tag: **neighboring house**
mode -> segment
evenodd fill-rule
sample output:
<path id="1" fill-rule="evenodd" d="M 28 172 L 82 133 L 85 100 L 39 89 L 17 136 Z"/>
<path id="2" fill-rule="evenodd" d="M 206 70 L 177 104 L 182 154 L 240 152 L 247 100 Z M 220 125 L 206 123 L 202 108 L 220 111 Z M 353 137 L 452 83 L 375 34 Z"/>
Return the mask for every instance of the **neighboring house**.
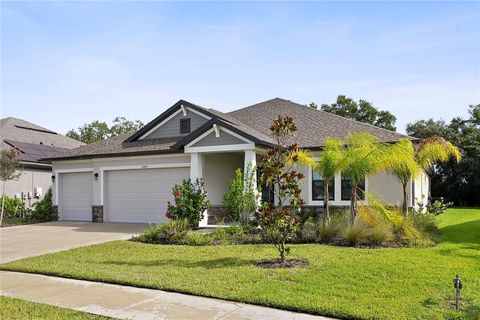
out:
<path id="1" fill-rule="evenodd" d="M 407 136 L 328 113 L 311 109 L 290 101 L 277 98 L 228 113 L 206 108 L 181 100 L 135 133 L 126 134 L 52 156 L 55 179 L 54 201 L 59 213 L 60 219 L 89 221 L 93 221 L 158 223 L 166 221 L 165 214 L 167 202 L 172 200 L 171 190 L 174 185 L 181 183 L 183 179 L 203 177 L 209 198 L 213 205 L 200 226 L 215 224 L 225 211 L 222 205 L 222 199 L 236 168 L 245 168 L 249 163 L 256 164 L 266 149 L 274 143 L 269 131 L 272 122 L 279 114 L 292 116 L 299 129 L 296 139 L 300 146 L 318 154 L 327 136 L 343 137 L 352 132 L 368 132 L 378 137 L 381 141 L 392 142 Z M 402 188 L 396 177 L 384 173 L 366 178 L 365 189 L 377 193 L 389 204 L 400 205 L 402 201 Z M 302 194 L 307 206 L 322 206 L 323 180 L 309 168 L 300 168 L 306 174 Z M 339 175 L 331 185 L 332 205 L 349 205 L 350 183 Z M 428 195 L 428 180 L 425 174 L 409 185 L 411 203 L 422 194 Z M 272 200 L 265 187 L 261 195 L 267 200 Z"/>
<path id="2" fill-rule="evenodd" d="M 0 120 L 1 149 L 14 148 L 18 150 L 20 160 L 20 170 L 21 174 L 18 180 L 7 181 L 6 186 L 6 195 L 10 197 L 16 197 L 22 199 L 27 206 L 31 206 L 36 201 L 42 198 L 47 190 L 52 184 L 52 164 L 48 161 L 40 161 L 41 158 L 45 158 L 64 151 L 78 147 L 83 145 L 83 143 L 56 133 L 52 131 L 32 123 L 12 117 L 8 117 Z"/>

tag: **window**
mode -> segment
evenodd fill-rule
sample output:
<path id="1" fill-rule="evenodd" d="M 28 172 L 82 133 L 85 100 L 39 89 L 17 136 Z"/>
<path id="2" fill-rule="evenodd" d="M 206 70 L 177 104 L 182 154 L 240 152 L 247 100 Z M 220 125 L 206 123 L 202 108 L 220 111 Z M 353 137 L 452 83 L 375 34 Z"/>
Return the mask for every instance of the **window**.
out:
<path id="1" fill-rule="evenodd" d="M 182 134 L 186 133 L 190 133 L 190 118 L 183 118 L 185 119 L 180 119 L 180 133 Z"/>
<path id="2" fill-rule="evenodd" d="M 257 187 L 260 186 L 261 188 L 261 199 L 262 203 L 274 204 L 274 192 L 273 187 L 269 187 L 264 184 L 261 179 L 261 172 L 258 168 L 257 171 Z"/>
<path id="3" fill-rule="evenodd" d="M 346 177 L 342 176 L 341 181 L 341 200 L 351 200 L 351 196 L 352 188 L 350 179 Z M 365 181 L 362 181 L 357 187 L 357 197 L 360 201 L 365 199 L 364 189 L 365 191 Z"/>
<path id="4" fill-rule="evenodd" d="M 322 177 L 316 172 L 312 171 L 312 200 L 323 200 L 324 198 L 324 182 Z M 329 193 L 329 200 L 334 200 L 334 179 L 332 179 L 329 183 L 328 189 Z"/>

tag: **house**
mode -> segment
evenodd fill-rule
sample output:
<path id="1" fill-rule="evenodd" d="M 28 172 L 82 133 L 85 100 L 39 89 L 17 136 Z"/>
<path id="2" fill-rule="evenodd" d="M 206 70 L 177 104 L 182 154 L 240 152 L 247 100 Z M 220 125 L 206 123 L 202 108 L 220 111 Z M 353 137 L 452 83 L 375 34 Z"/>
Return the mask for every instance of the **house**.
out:
<path id="1" fill-rule="evenodd" d="M 21 174 L 18 180 L 8 181 L 6 184 L 6 196 L 21 198 L 27 206 L 30 206 L 36 201 L 42 198 L 45 193 L 52 184 L 51 180 L 52 172 L 52 166 L 50 162 L 42 161 L 40 159 L 83 145 L 83 143 L 67 137 L 37 125 L 18 118 L 9 117 L 0 120 L 0 125 L 1 149 L 14 148 L 18 150 L 20 159 L 20 170 Z"/>
<path id="2" fill-rule="evenodd" d="M 223 194 L 227 190 L 228 182 L 234 175 L 235 169 L 258 163 L 261 154 L 274 143 L 268 130 L 273 120 L 279 115 L 291 115 L 299 128 L 296 139 L 300 146 L 319 154 L 325 138 L 329 136 L 344 137 L 351 132 L 366 131 L 378 137 L 381 141 L 392 142 L 407 136 L 321 111 L 314 110 L 287 100 L 276 98 L 228 113 L 205 108 L 183 100 L 179 101 L 135 133 L 126 134 L 64 152 L 52 157 L 55 182 L 54 200 L 60 219 L 67 220 L 151 223 L 164 222 L 167 202 L 172 200 L 171 188 L 185 179 L 203 177 L 212 207 L 208 211 L 208 215 L 201 222 L 201 226 L 213 224 L 225 213 L 222 203 Z M 366 178 L 365 189 L 377 193 L 389 204 L 400 205 L 402 201 L 402 188 L 397 178 L 385 173 Z M 302 194 L 307 206 L 322 206 L 323 180 L 310 168 L 301 168 L 305 175 Z M 350 189 L 349 181 L 338 175 L 330 187 L 333 205 L 349 205 Z M 423 175 L 409 185 L 410 199 L 420 198 L 420 194 L 428 194 L 428 177 Z M 269 199 L 268 190 L 263 190 L 262 197 Z"/>

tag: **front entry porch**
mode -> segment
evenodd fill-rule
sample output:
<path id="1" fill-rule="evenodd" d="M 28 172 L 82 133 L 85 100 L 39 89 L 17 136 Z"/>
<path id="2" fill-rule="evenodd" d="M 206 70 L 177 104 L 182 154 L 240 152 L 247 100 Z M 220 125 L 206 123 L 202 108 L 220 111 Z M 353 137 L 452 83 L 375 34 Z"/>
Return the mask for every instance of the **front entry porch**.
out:
<path id="1" fill-rule="evenodd" d="M 260 156 L 256 150 L 238 150 L 240 151 L 220 152 L 195 152 L 191 154 L 190 178 L 193 180 L 197 178 L 203 178 L 207 192 L 207 197 L 212 206 L 205 215 L 199 226 L 202 227 L 213 226 L 231 221 L 231 216 L 223 204 L 223 196 L 228 189 L 229 181 L 235 177 L 235 172 L 239 167 L 245 173 L 250 163 L 251 168 L 256 167 L 258 161 Z"/>

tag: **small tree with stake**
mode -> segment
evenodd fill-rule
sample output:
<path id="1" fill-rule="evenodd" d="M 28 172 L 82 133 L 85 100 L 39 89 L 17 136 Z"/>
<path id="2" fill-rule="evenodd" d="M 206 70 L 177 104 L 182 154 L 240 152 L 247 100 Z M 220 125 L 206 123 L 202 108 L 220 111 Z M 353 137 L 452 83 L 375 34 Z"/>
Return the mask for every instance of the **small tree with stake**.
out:
<path id="1" fill-rule="evenodd" d="M 1 150 L 0 157 L 0 179 L 3 183 L 2 190 L 2 199 L 0 219 L 0 226 L 3 222 L 4 213 L 5 201 L 5 196 L 6 182 L 10 180 L 14 180 L 18 178 L 22 173 L 17 171 L 19 167 L 18 152 L 16 149 L 5 149 Z"/>
<path id="2" fill-rule="evenodd" d="M 304 175 L 294 170 L 298 162 L 302 156 L 302 152 L 298 150 L 298 145 L 291 142 L 297 132 L 297 128 L 291 117 L 285 116 L 278 116 L 270 128 L 272 135 L 276 142 L 275 147 L 268 149 L 267 154 L 262 157 L 262 162 L 260 168 L 262 173 L 261 177 L 264 184 L 275 192 L 276 205 L 270 204 L 265 204 L 257 211 L 256 216 L 258 222 L 268 240 L 273 243 L 279 252 L 281 265 L 285 263 L 285 255 L 288 250 L 285 245 L 295 234 L 298 224 L 294 211 L 300 207 L 303 203 L 301 196 L 300 182 Z"/>

